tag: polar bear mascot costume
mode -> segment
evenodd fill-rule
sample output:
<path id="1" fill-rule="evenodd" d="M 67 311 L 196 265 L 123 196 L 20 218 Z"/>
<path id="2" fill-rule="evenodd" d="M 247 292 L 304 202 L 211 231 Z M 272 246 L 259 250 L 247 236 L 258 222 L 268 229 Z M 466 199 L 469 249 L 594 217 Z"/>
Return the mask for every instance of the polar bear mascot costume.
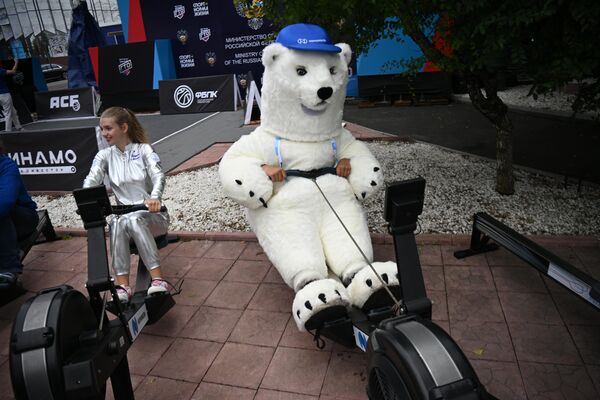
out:
<path id="1" fill-rule="evenodd" d="M 246 207 L 249 222 L 264 250 L 287 284 L 296 292 L 292 312 L 299 329 L 304 331 L 306 322 L 314 315 L 330 307 L 341 305 L 362 307 L 372 294 L 382 288 L 382 280 L 391 285 L 398 285 L 396 263 L 371 263 L 383 279 L 377 278 L 322 196 L 322 191 L 370 262 L 374 258 L 365 214 L 360 203 L 382 187 L 383 180 L 381 167 L 364 143 L 357 141 L 341 124 L 352 49 L 346 43 L 332 44 L 327 33 L 319 26 L 297 23 L 281 30 L 275 42 L 264 48 L 262 59 L 265 70 L 263 78 L 261 126 L 248 135 L 243 136 L 226 152 L 218 168 L 225 194 Z M 300 177 L 285 177 L 285 170 L 292 169 L 308 171 L 337 165 L 337 175 L 325 174 L 313 180 Z"/>

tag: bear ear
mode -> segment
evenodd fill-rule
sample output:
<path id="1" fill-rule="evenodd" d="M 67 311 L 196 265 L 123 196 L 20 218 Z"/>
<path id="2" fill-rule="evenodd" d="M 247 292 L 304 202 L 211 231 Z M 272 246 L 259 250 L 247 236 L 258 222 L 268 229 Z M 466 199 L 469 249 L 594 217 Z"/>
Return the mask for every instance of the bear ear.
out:
<path id="1" fill-rule="evenodd" d="M 271 66 L 276 59 L 285 51 L 285 47 L 279 43 L 272 43 L 263 49 L 262 60 L 263 66 L 267 67 Z"/>
<path id="2" fill-rule="evenodd" d="M 349 64 L 351 60 L 352 56 L 352 51 L 349 45 L 345 43 L 337 43 L 336 46 L 342 49 L 341 53 L 339 54 L 345 58 L 346 64 Z"/>

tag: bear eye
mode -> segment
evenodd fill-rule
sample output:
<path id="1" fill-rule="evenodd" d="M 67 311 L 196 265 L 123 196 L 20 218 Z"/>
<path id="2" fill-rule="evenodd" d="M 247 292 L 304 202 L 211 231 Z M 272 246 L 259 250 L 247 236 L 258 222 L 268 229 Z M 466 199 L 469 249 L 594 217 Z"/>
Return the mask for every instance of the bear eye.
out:
<path id="1" fill-rule="evenodd" d="M 336 70 L 335 67 L 331 67 L 329 70 L 329 71 L 331 75 L 335 75 L 336 74 Z"/>
<path id="2" fill-rule="evenodd" d="M 303 67 L 298 67 L 296 70 L 296 71 L 299 76 L 302 76 L 306 75 L 307 72 L 305 68 Z"/>

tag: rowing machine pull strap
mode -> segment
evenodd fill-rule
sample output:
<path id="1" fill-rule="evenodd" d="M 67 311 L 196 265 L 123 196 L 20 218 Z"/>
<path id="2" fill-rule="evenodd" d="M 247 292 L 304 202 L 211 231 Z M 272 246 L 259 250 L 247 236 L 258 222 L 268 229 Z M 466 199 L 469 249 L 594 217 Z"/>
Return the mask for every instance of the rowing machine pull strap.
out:
<path id="1" fill-rule="evenodd" d="M 325 347 L 326 343 L 325 343 L 324 339 L 321 338 L 320 327 L 315 329 L 315 333 L 314 333 L 309 330 L 306 331 L 313 336 L 313 341 L 314 341 L 317 348 L 321 350 Z"/>

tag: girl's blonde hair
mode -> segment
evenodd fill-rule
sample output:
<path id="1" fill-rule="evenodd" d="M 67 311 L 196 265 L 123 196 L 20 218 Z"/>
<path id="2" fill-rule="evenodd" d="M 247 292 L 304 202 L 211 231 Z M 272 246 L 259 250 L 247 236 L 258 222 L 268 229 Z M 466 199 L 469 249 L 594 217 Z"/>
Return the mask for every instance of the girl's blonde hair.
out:
<path id="1" fill-rule="evenodd" d="M 132 111 L 126 108 L 120 107 L 110 107 L 103 112 L 100 118 L 113 118 L 115 122 L 120 126 L 126 123 L 128 127 L 127 133 L 130 140 L 134 143 L 149 143 L 148 137 L 144 129 Z"/>

